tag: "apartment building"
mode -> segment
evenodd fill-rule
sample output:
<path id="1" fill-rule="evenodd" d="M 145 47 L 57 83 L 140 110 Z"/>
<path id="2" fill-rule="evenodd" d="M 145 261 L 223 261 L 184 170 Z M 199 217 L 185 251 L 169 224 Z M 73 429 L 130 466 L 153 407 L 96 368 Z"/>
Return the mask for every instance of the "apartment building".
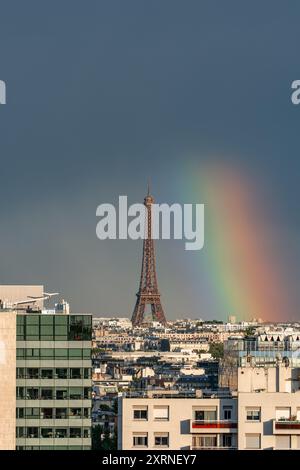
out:
<path id="1" fill-rule="evenodd" d="M 0 450 L 87 449 L 91 449 L 91 391 L 92 387 L 91 366 L 92 315 L 79 314 L 51 314 L 18 312 L 2 308 L 0 312 L 0 367 L 1 377 L 0 400 Z"/>
<path id="2" fill-rule="evenodd" d="M 247 366 L 238 369 L 238 392 L 227 392 L 220 390 L 216 393 L 195 391 L 195 397 L 187 396 L 180 392 L 174 393 L 155 390 L 144 392 L 141 397 L 126 395 L 119 398 L 119 411 L 118 448 L 126 450 L 135 449 L 205 450 L 232 449 L 246 450 L 281 449 L 300 449 L 300 369 L 278 364 L 277 366 L 265 368 Z"/>
<path id="3" fill-rule="evenodd" d="M 57 449 L 67 449 L 71 450 L 91 448 L 91 353 L 92 321 L 92 315 L 25 314 L 18 313 L 16 319 L 17 330 L 16 355 L 16 450 Z"/>

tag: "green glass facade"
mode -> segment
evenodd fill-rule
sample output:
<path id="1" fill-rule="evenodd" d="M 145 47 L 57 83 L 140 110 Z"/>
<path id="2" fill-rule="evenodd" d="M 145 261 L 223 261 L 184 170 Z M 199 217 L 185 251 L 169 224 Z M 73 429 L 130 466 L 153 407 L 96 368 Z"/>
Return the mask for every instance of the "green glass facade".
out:
<path id="1" fill-rule="evenodd" d="M 92 388 L 91 373 L 91 359 L 92 315 L 82 315 L 17 314 L 17 387 L 16 391 L 17 401 L 16 417 L 17 421 L 16 437 L 18 450 L 50 449 L 61 450 L 65 449 L 76 450 L 91 448 L 91 392 Z"/>

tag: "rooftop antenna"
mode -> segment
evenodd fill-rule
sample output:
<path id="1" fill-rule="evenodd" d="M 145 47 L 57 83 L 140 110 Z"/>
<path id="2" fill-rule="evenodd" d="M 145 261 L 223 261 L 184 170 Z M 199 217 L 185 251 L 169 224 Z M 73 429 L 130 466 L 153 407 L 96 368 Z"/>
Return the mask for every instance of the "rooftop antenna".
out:
<path id="1" fill-rule="evenodd" d="M 147 195 L 150 196 L 150 177 L 148 177 L 148 180 L 147 189 L 148 187 L 147 191 Z"/>

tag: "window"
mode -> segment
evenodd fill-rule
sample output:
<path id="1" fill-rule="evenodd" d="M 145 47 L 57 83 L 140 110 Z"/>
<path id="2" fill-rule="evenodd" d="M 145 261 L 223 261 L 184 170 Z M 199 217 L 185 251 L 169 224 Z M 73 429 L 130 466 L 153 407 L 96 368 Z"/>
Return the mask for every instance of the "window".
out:
<path id="1" fill-rule="evenodd" d="M 83 408 L 83 414 L 84 418 L 90 418 L 90 408 Z"/>
<path id="2" fill-rule="evenodd" d="M 41 351 L 41 359 L 53 359 L 54 355 L 54 349 L 46 348 L 42 348 Z"/>
<path id="3" fill-rule="evenodd" d="M 247 434 L 245 435 L 246 445 L 246 449 L 260 449 L 260 434 Z"/>
<path id="4" fill-rule="evenodd" d="M 83 359 L 90 359 L 91 357 L 91 349 L 89 348 L 84 348 L 82 351 Z"/>
<path id="5" fill-rule="evenodd" d="M 71 317 L 70 315 L 69 335 L 69 340 L 76 341 L 78 340 L 81 341 L 83 340 L 83 317 L 78 315 L 74 316 L 73 314 Z"/>
<path id="6" fill-rule="evenodd" d="M 56 408 L 55 415 L 56 419 L 67 419 L 67 408 Z"/>
<path id="7" fill-rule="evenodd" d="M 26 354 L 26 358 L 29 359 L 39 359 L 40 355 L 40 350 L 37 348 L 29 348 L 25 350 Z"/>
<path id="8" fill-rule="evenodd" d="M 37 388 L 31 387 L 27 387 L 26 390 L 26 398 L 30 400 L 38 400 L 39 398 L 39 389 Z"/>
<path id="9" fill-rule="evenodd" d="M 39 377 L 39 369 L 37 368 L 27 368 L 26 371 L 26 375 L 28 379 L 38 379 Z"/>
<path id="10" fill-rule="evenodd" d="M 153 414 L 154 420 L 165 421 L 169 420 L 169 406 L 154 406 L 153 410 Z"/>
<path id="11" fill-rule="evenodd" d="M 67 436 L 67 429 L 63 428 L 55 428 L 55 438 L 66 438 Z"/>
<path id="12" fill-rule="evenodd" d="M 29 438 L 38 438 L 39 436 L 39 428 L 37 427 L 28 427 L 26 433 L 26 437 Z"/>
<path id="13" fill-rule="evenodd" d="M 133 435 L 133 446 L 136 447 L 147 447 L 148 445 L 148 434 L 146 433 L 140 433 L 142 434 L 137 434 Z"/>
<path id="14" fill-rule="evenodd" d="M 81 438 L 81 429 L 80 427 L 72 428 L 71 426 L 70 431 L 70 438 Z"/>
<path id="15" fill-rule="evenodd" d="M 25 417 L 28 419 L 39 419 L 40 415 L 40 411 L 38 407 L 31 408 L 31 407 L 29 408 L 25 408 Z"/>
<path id="16" fill-rule="evenodd" d="M 41 428 L 41 437 L 44 438 L 53 438 L 53 429 L 51 428 Z"/>
<path id="17" fill-rule="evenodd" d="M 88 387 L 84 387 L 84 394 L 83 398 L 86 399 L 91 399 L 91 389 Z"/>
<path id="18" fill-rule="evenodd" d="M 79 368 L 71 368 L 70 371 L 70 379 L 81 379 L 81 369 Z"/>
<path id="19" fill-rule="evenodd" d="M 25 388 L 23 387 L 17 387 L 16 393 L 17 397 L 17 399 L 24 399 L 25 397 Z"/>
<path id="20" fill-rule="evenodd" d="M 41 408 L 41 418 L 44 419 L 53 419 L 54 415 L 53 414 L 53 409 L 51 408 Z"/>
<path id="21" fill-rule="evenodd" d="M 155 433 L 154 438 L 154 444 L 155 446 L 164 447 L 168 447 L 169 445 L 169 434 L 167 433 Z"/>
<path id="22" fill-rule="evenodd" d="M 16 437 L 19 438 L 23 438 L 25 435 L 25 428 L 23 427 L 17 427 L 16 430 Z"/>
<path id="23" fill-rule="evenodd" d="M 17 368 L 16 378 L 18 379 L 22 379 L 25 378 L 25 369 L 23 368 Z"/>
<path id="24" fill-rule="evenodd" d="M 246 411 L 246 420 L 249 421 L 256 421 L 256 422 L 260 421 L 260 417 L 261 411 L 260 413 L 260 408 L 247 408 Z"/>
<path id="25" fill-rule="evenodd" d="M 68 392 L 67 388 L 57 388 L 56 391 L 56 399 L 59 400 L 64 400 L 68 398 Z"/>
<path id="26" fill-rule="evenodd" d="M 216 421 L 217 419 L 217 412 L 216 408 L 206 408 L 208 409 L 196 410 L 195 411 L 195 420 L 198 421 Z"/>
<path id="27" fill-rule="evenodd" d="M 16 408 L 16 418 L 22 419 L 23 417 L 24 419 L 24 408 Z"/>
<path id="28" fill-rule="evenodd" d="M 276 408 L 276 412 L 275 417 L 276 415 L 276 421 L 280 421 L 289 420 L 290 418 L 291 413 L 291 409 L 288 407 L 284 408 Z"/>
<path id="29" fill-rule="evenodd" d="M 230 434 L 222 434 L 221 437 L 221 443 L 222 447 L 228 448 L 226 447 L 231 447 L 233 446 L 233 442 L 232 435 Z"/>
<path id="30" fill-rule="evenodd" d="M 91 377 L 91 369 L 89 368 L 84 368 L 84 379 L 90 379 Z"/>
<path id="31" fill-rule="evenodd" d="M 133 419 L 136 420 L 147 420 L 148 418 L 148 411 L 147 407 L 142 407 L 144 408 L 134 409 L 133 412 Z"/>
<path id="32" fill-rule="evenodd" d="M 275 448 L 278 449 L 290 449 L 291 445 L 291 436 L 289 435 L 276 435 L 275 438 Z"/>
<path id="33" fill-rule="evenodd" d="M 53 369 L 41 369 L 41 378 L 44 379 L 53 379 Z"/>
<path id="34" fill-rule="evenodd" d="M 231 420 L 232 418 L 232 407 L 230 406 L 224 406 L 223 409 L 223 419 L 226 420 Z"/>
<path id="35" fill-rule="evenodd" d="M 90 428 L 83 428 L 83 438 L 89 438 L 90 436 Z"/>
<path id="36" fill-rule="evenodd" d="M 54 330 L 53 323 L 54 317 L 51 315 L 41 315 L 40 320 L 40 339 L 43 341 L 53 341 L 54 339 Z"/>
<path id="37" fill-rule="evenodd" d="M 51 388 L 42 388 L 41 391 L 41 400 L 52 400 L 53 398 L 53 389 Z"/>
<path id="38" fill-rule="evenodd" d="M 19 315 L 17 315 L 17 341 L 20 341 L 25 340 L 25 316 Z"/>
<path id="39" fill-rule="evenodd" d="M 68 369 L 66 368 L 56 368 L 55 373 L 56 378 L 59 379 L 67 379 L 68 377 Z"/>
<path id="40" fill-rule="evenodd" d="M 68 349 L 61 348 L 57 349 L 59 348 L 55 349 L 55 359 L 59 359 L 66 360 L 68 359 Z"/>
<path id="41" fill-rule="evenodd" d="M 68 317 L 65 315 L 56 315 L 55 318 L 55 340 L 67 341 L 68 339 Z"/>
<path id="42" fill-rule="evenodd" d="M 40 339 L 39 334 L 39 315 L 29 315 L 25 317 L 26 327 L 25 332 L 26 330 L 26 340 L 38 340 Z"/>
<path id="43" fill-rule="evenodd" d="M 70 408 L 70 418 L 81 418 L 82 411 L 81 408 Z"/>
<path id="44" fill-rule="evenodd" d="M 197 449 L 204 448 L 212 448 L 217 447 L 217 435 L 213 434 L 209 435 L 198 435 L 200 436 L 193 435 L 192 440 L 192 444 L 193 448 Z"/>
<path id="45" fill-rule="evenodd" d="M 25 349 L 23 348 L 17 348 L 16 351 L 16 355 L 17 359 L 24 359 L 25 357 Z"/>
<path id="46" fill-rule="evenodd" d="M 69 359 L 82 359 L 82 350 L 80 349 L 69 349 Z"/>
<path id="47" fill-rule="evenodd" d="M 80 387 L 70 387 L 69 392 L 70 399 L 82 399 L 82 388 Z"/>

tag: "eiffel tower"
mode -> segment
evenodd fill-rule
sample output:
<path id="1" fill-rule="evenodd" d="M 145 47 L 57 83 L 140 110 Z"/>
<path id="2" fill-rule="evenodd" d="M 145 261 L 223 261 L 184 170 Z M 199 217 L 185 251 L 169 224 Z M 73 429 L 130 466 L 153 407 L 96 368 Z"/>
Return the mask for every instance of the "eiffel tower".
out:
<path id="1" fill-rule="evenodd" d="M 148 183 L 148 191 L 147 195 L 144 199 L 144 204 L 147 210 L 147 235 L 144 240 L 143 245 L 143 256 L 139 290 L 137 294 L 136 293 L 137 298 L 132 318 L 132 322 L 133 326 L 139 326 L 144 322 L 145 310 L 146 306 L 150 304 L 153 321 L 157 321 L 164 325 L 167 323 L 161 303 L 160 296 L 158 289 L 156 270 L 155 257 L 154 241 L 152 238 L 152 204 L 154 203 L 154 199 L 150 194 L 150 189 Z"/>

